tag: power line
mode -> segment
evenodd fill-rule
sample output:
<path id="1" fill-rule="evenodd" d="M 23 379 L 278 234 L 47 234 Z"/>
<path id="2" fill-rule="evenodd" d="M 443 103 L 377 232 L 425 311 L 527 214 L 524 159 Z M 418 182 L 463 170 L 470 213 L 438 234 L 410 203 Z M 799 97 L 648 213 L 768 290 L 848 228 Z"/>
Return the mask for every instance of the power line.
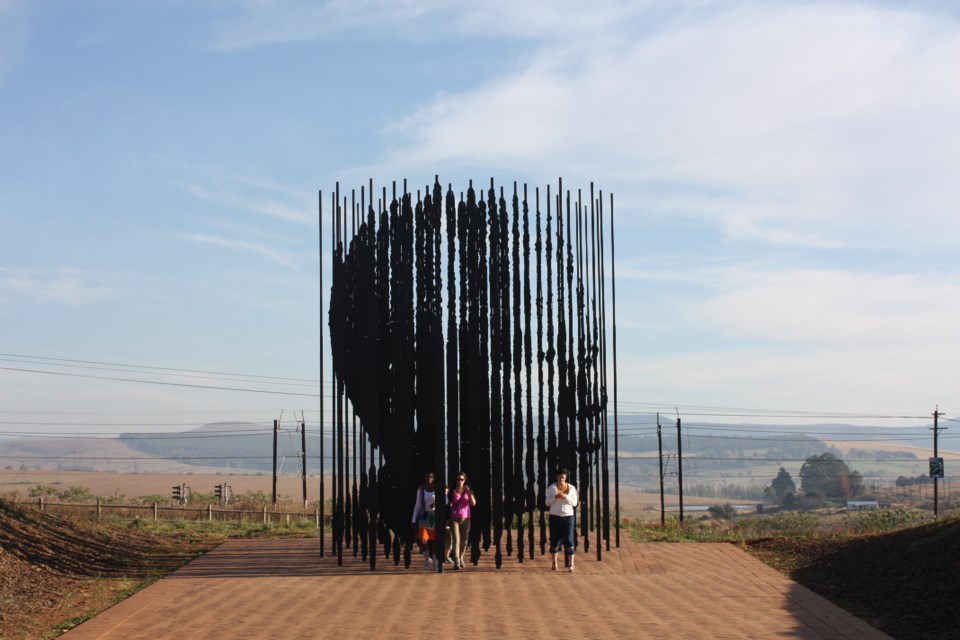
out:
<path id="1" fill-rule="evenodd" d="M 1 370 L 35 373 L 60 376 L 123 382 L 130 382 L 147 384 L 228 391 L 236 391 L 240 392 L 318 398 L 320 394 L 314 393 L 288 392 L 283 391 L 230 387 L 211 385 L 205 385 L 159 381 L 101 376 L 48 371 L 9 367 L 0 367 Z"/>
<path id="2" fill-rule="evenodd" d="M 125 370 L 137 370 L 171 372 L 170 375 L 195 374 L 244 378 L 259 380 L 272 380 L 307 383 L 316 386 L 320 381 L 315 379 L 296 378 L 212 371 L 185 369 L 144 365 L 136 365 L 98 361 L 92 361 L 20 354 L 0 353 L 0 361 L 5 361 L 9 358 L 30 359 L 26 361 L 32 364 L 42 364 L 38 362 L 30 362 L 29 360 L 38 360 L 47 361 L 53 364 L 62 363 L 69 363 L 58 366 L 79 366 L 100 365 L 110 367 L 121 367 Z M 88 368 L 98 368 L 92 366 Z"/>
<path id="3" fill-rule="evenodd" d="M 146 463 L 156 460 L 165 461 L 175 461 L 220 460 L 273 460 L 272 456 L 196 456 L 192 455 L 136 457 L 118 456 L 103 456 L 89 455 L 85 452 L 80 452 L 77 456 L 70 454 L 59 456 L 45 456 L 11 455 L 0 458 L 11 460 L 45 460 L 50 461 L 59 460 L 73 462 L 78 458 L 87 461 L 136 461 Z"/>

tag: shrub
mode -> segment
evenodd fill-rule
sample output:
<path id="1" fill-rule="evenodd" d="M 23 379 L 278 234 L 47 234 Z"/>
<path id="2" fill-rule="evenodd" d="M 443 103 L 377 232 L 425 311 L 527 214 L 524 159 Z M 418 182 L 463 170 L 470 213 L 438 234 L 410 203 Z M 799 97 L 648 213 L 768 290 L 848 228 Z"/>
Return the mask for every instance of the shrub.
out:
<path id="1" fill-rule="evenodd" d="M 57 498 L 63 502 L 71 502 L 75 503 L 90 502 L 95 502 L 98 498 L 88 487 L 72 486 L 61 491 L 57 492 Z"/>
<path id="2" fill-rule="evenodd" d="M 793 511 L 788 511 L 769 516 L 750 518 L 738 520 L 734 528 L 734 533 L 744 538 L 768 537 L 774 535 L 791 535 L 810 536 L 816 533 L 819 525 L 817 517 L 811 514 Z"/>
<path id="3" fill-rule="evenodd" d="M 853 530 L 859 534 L 890 531 L 907 527 L 913 525 L 924 518 L 918 513 L 899 508 L 897 509 L 884 509 L 858 512 L 852 524 Z"/>
<path id="4" fill-rule="evenodd" d="M 723 505 L 716 505 L 709 507 L 708 512 L 716 519 L 732 520 L 736 515 L 736 511 L 730 503 L 727 503 Z"/>
<path id="5" fill-rule="evenodd" d="M 41 485 L 36 485 L 28 490 L 28 496 L 31 498 L 39 498 L 41 497 L 46 498 L 57 495 L 58 491 L 54 487 Z"/>

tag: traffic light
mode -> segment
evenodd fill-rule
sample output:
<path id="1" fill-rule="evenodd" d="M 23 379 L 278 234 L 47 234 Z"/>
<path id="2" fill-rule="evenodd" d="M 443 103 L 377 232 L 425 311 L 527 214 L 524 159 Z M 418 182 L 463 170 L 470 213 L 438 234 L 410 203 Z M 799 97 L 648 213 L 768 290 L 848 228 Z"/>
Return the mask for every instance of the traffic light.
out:
<path id="1" fill-rule="evenodd" d="M 172 487 L 172 496 L 175 501 L 179 503 L 182 502 L 183 498 L 182 487 L 179 485 Z"/>
<path id="2" fill-rule="evenodd" d="M 215 486 L 214 494 L 217 500 L 221 502 L 223 501 L 223 485 L 219 484 Z"/>

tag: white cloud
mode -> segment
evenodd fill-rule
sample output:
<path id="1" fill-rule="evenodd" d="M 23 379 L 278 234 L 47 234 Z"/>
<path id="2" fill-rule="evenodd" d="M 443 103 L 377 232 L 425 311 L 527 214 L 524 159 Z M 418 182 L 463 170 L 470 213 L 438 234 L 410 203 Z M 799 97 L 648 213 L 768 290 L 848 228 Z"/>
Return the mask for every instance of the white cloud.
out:
<path id="1" fill-rule="evenodd" d="M 688 306 L 685 310 L 692 324 L 711 328 L 729 338 L 776 342 L 787 345 L 818 345 L 822 348 L 883 347 L 890 345 L 933 351 L 951 351 L 960 340 L 960 274 L 918 274 L 904 275 L 870 274 L 832 270 L 797 269 L 786 271 L 755 272 L 738 270 L 718 270 L 708 276 L 719 286 L 717 292 Z M 952 344 L 941 344 L 949 336 Z"/>
<path id="2" fill-rule="evenodd" d="M 620 396 L 667 407 L 713 406 L 718 407 L 749 407 L 750 411 L 775 410 L 794 412 L 850 412 L 889 415 L 929 415 L 937 403 L 943 405 L 956 396 L 949 373 L 955 369 L 956 351 L 945 353 L 936 349 L 894 348 L 847 349 L 832 347 L 828 349 L 811 348 L 801 351 L 777 349 L 728 349 L 621 361 L 619 369 Z M 731 421 L 746 421 L 735 417 Z"/>
<path id="3" fill-rule="evenodd" d="M 953 398 L 956 363 L 960 361 L 960 273 L 870 274 L 837 270 L 728 267 L 675 272 L 637 269 L 625 275 L 650 285 L 663 282 L 675 287 L 660 299 L 647 294 L 639 311 L 618 310 L 621 351 L 619 376 L 622 396 L 664 405 L 706 405 L 794 411 L 846 411 L 917 414 Z M 683 287 L 692 287 L 698 291 L 691 295 Z M 671 340 L 666 349 L 660 347 L 665 340 Z"/>
<path id="4" fill-rule="evenodd" d="M 465 93 L 444 95 L 386 129 L 395 151 L 380 170 L 394 174 L 443 166 L 535 168 L 544 174 L 601 179 L 626 202 L 644 201 L 648 210 L 710 219 L 731 237 L 822 247 L 864 244 L 894 245 L 912 239 L 953 245 L 960 236 L 960 184 L 952 174 L 960 162 L 960 79 L 960 29 L 955 21 L 939 16 L 850 3 L 794 5 L 745 4 L 691 14 L 648 34 L 642 22 L 627 20 L 593 31 L 586 27 L 579 38 L 560 37 L 542 45 L 524 68 Z M 656 185 L 679 185 L 703 195 L 685 202 L 656 194 Z"/>

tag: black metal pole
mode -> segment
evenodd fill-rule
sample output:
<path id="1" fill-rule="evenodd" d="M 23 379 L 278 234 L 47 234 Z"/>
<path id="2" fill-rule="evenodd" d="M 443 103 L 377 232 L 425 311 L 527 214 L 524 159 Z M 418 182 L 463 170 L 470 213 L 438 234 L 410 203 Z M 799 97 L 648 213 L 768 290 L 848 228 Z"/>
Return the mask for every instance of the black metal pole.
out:
<path id="1" fill-rule="evenodd" d="M 659 473 L 660 513 L 661 525 L 665 525 L 665 511 L 664 488 L 663 448 L 662 447 L 662 434 L 660 422 L 659 413 L 657 413 L 657 429 L 658 451 Z"/>
<path id="2" fill-rule="evenodd" d="M 320 477 L 319 494 L 319 501 L 320 519 L 319 526 L 320 558 L 325 556 L 325 485 L 324 444 L 324 391 L 323 387 L 324 379 L 324 325 L 323 298 L 324 291 L 323 268 L 323 198 L 322 191 L 319 191 L 318 202 L 318 241 L 319 283 L 320 287 L 319 296 L 319 400 L 320 462 L 319 473 Z"/>
<path id="3" fill-rule="evenodd" d="M 277 474 L 278 440 L 279 420 L 274 419 L 273 442 L 273 462 L 272 485 L 272 503 L 276 506 L 277 500 Z"/>
<path id="4" fill-rule="evenodd" d="M 682 447 L 681 424 L 681 420 L 678 414 L 677 421 L 677 445 L 678 467 L 679 510 L 679 519 L 681 523 L 684 521 L 683 496 L 683 483 L 682 460 Z"/>
<path id="5" fill-rule="evenodd" d="M 614 201 L 612 193 L 610 199 L 610 212 L 611 278 L 612 308 L 612 328 L 613 378 L 614 430 L 614 465 L 615 501 L 616 544 L 619 549 L 620 543 L 620 507 L 618 425 L 618 389 L 617 366 L 617 340 L 616 317 L 616 293 L 615 260 L 614 209 Z"/>
<path id="6" fill-rule="evenodd" d="M 304 508 L 308 507 L 307 490 L 307 465 L 306 442 L 306 425 L 305 418 L 302 417 L 300 426 L 301 428 L 301 452 L 302 474 L 302 496 Z"/>

